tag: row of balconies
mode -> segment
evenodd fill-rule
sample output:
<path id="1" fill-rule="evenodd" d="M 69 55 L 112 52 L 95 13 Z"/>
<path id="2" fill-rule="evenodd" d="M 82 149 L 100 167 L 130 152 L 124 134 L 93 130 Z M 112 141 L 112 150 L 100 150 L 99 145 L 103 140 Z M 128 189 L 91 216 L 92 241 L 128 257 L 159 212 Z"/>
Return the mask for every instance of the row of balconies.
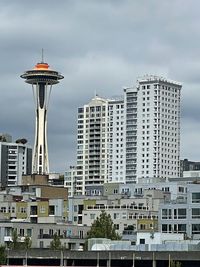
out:
<path id="1" fill-rule="evenodd" d="M 83 234 L 82 236 L 80 235 L 81 236 L 77 235 L 59 235 L 59 238 L 62 239 L 82 239 L 84 238 Z M 53 239 L 54 237 L 53 235 L 49 234 L 39 234 L 38 237 L 38 239 Z M 5 236 L 4 237 L 4 242 L 12 242 L 12 235 L 7 235 Z M 18 239 L 19 242 L 24 242 L 25 238 L 24 236 L 19 236 Z"/>
<path id="2" fill-rule="evenodd" d="M 115 209 L 120 210 L 118 209 L 123 210 L 149 210 L 149 207 L 145 206 L 141 206 L 125 205 L 88 205 L 87 207 L 86 205 L 86 210 L 110 210 L 108 209 L 113 210 L 117 210 Z"/>
<path id="3" fill-rule="evenodd" d="M 81 237 L 77 235 L 63 234 L 65 235 L 59 235 L 57 236 L 61 239 L 80 239 Z M 51 234 L 39 234 L 38 237 L 38 239 L 53 239 L 54 236 Z"/>
<path id="4" fill-rule="evenodd" d="M 126 112 L 127 110 L 127 114 L 137 113 L 137 108 L 136 107 L 134 108 L 127 108 Z"/>
<path id="5" fill-rule="evenodd" d="M 148 219 L 153 220 L 158 219 L 158 216 L 156 215 L 150 215 L 152 216 L 144 215 L 129 215 L 128 219 L 132 219 L 130 220 L 134 219 L 138 220 L 139 219 Z"/>
<path id="6" fill-rule="evenodd" d="M 126 171 L 126 180 L 127 182 L 131 182 L 135 181 L 136 177 L 137 179 L 136 175 L 136 171 Z"/>
<path id="7" fill-rule="evenodd" d="M 90 126 L 89 124 L 90 128 L 99 129 L 101 128 L 101 125 L 99 124 L 90 124 Z"/>
<path id="8" fill-rule="evenodd" d="M 131 103 L 136 102 L 137 104 L 137 97 L 131 97 L 127 96 L 127 100 L 126 101 L 127 103 Z"/>
<path id="9" fill-rule="evenodd" d="M 127 118 L 126 125 L 131 125 L 136 126 L 137 122 L 138 121 L 130 119 L 128 120 Z"/>
<path id="10" fill-rule="evenodd" d="M 130 150 L 132 151 L 128 151 L 126 154 L 126 158 L 128 165 L 132 159 L 133 161 L 134 159 L 134 163 L 136 163 L 137 159 L 136 160 L 137 155 L 137 151 L 135 150 Z"/>

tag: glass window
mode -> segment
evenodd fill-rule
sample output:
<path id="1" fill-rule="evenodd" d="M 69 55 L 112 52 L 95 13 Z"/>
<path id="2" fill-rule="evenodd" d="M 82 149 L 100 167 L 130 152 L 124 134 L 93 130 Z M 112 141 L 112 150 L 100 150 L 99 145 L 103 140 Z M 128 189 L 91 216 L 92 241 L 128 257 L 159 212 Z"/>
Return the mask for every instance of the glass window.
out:
<path id="1" fill-rule="evenodd" d="M 192 224 L 192 234 L 200 234 L 200 224 Z"/>
<path id="2" fill-rule="evenodd" d="M 198 218 L 200 218 L 200 208 L 193 208 L 192 211 L 192 217 L 193 219 Z"/>
<path id="3" fill-rule="evenodd" d="M 186 209 L 178 209 L 178 219 L 186 219 Z"/>
<path id="4" fill-rule="evenodd" d="M 200 192 L 194 192 L 196 193 L 192 193 L 192 203 L 200 203 Z"/>
<path id="5" fill-rule="evenodd" d="M 95 219 L 95 214 L 90 214 L 90 219 Z"/>
<path id="6" fill-rule="evenodd" d="M 162 209 L 162 219 L 171 219 L 172 218 L 171 213 L 171 209 Z"/>
<path id="7" fill-rule="evenodd" d="M 178 224 L 178 233 L 186 233 L 186 224 Z"/>
<path id="8" fill-rule="evenodd" d="M 27 236 L 30 237 L 32 236 L 32 229 L 27 229 Z"/>
<path id="9" fill-rule="evenodd" d="M 120 218 L 119 213 L 114 213 L 114 217 L 113 215 L 114 219 L 119 219 Z"/>
<path id="10" fill-rule="evenodd" d="M 162 232 L 167 232 L 167 224 L 162 224 Z"/>

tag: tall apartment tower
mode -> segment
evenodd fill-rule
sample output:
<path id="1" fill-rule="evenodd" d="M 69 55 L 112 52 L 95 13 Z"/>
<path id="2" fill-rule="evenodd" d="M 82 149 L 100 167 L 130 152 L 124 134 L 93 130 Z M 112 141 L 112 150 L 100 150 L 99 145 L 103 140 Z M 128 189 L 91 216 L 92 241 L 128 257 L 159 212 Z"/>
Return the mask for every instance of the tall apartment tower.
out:
<path id="1" fill-rule="evenodd" d="M 90 102 L 90 103 L 78 109 L 78 126 L 77 163 L 76 174 L 73 178 L 74 182 L 68 182 L 68 184 L 75 184 L 73 191 L 74 194 L 78 194 L 97 195 L 102 193 L 103 184 L 109 182 L 125 182 L 125 142 L 124 136 L 125 130 L 124 123 L 125 119 L 124 110 L 124 99 L 110 100 L 95 96 Z M 70 185 L 68 190 L 72 191 Z"/>
<path id="2" fill-rule="evenodd" d="M 180 102 L 181 84 L 170 80 L 155 76 L 145 76 L 138 80 L 138 85 L 134 88 L 128 88 L 124 89 L 125 97 L 126 125 L 126 183 L 134 183 L 138 182 L 140 178 L 158 178 L 179 177 L 180 173 L 180 106 Z"/>
<path id="3" fill-rule="evenodd" d="M 76 194 L 91 194 L 88 192 L 94 191 L 94 194 L 100 194 L 102 184 L 107 182 L 108 164 L 108 138 L 107 140 L 108 133 L 108 100 L 95 96 L 88 104 L 78 109 L 78 124 L 77 147 L 77 180 L 79 189 L 76 190 Z"/>
<path id="4" fill-rule="evenodd" d="M 31 173 L 32 163 L 32 149 L 26 144 L 26 140 L 24 139 L 20 139 L 15 142 L 12 142 L 11 138 L 7 139 L 8 134 L 5 135 L 1 135 L 0 142 L 0 186 L 3 187 L 8 186 L 21 185 L 22 183 L 22 175 L 32 174 Z"/>
<path id="5" fill-rule="evenodd" d="M 90 101 L 90 103 L 78 109 L 77 167 L 75 176 L 73 176 L 74 194 L 92 194 L 97 195 L 101 193 L 103 183 L 109 182 L 130 183 L 135 183 L 146 180 L 151 182 L 152 178 L 166 179 L 180 176 L 180 95 L 182 86 L 179 83 L 156 76 L 145 76 L 138 80 L 135 87 L 124 89 L 124 99 L 112 100 L 101 98 L 97 96 Z"/>
<path id="6" fill-rule="evenodd" d="M 126 165 L 125 154 L 126 150 L 125 133 L 126 135 L 125 120 L 124 103 L 124 99 L 118 99 L 120 100 L 115 99 L 117 100 L 109 100 L 108 115 L 108 182 L 111 183 L 124 183 L 126 182 L 125 177 L 126 173 L 125 169 Z"/>

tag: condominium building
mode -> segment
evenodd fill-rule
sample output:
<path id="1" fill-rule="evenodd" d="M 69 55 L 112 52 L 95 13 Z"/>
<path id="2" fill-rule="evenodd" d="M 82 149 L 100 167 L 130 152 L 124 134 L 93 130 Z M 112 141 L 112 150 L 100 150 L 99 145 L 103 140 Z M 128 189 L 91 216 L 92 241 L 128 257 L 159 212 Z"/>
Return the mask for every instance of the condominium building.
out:
<path id="1" fill-rule="evenodd" d="M 29 174 L 31 173 L 32 151 L 31 147 L 28 146 L 25 139 L 20 139 L 15 142 L 11 142 L 10 138 L 8 141 L 10 142 L 7 142 L 6 136 L 9 136 L 5 134 L 5 138 L 2 138 L 0 142 L 0 186 L 2 187 L 9 186 L 18 185 L 22 184 L 22 175 Z"/>
<path id="2" fill-rule="evenodd" d="M 77 164 L 77 194 L 102 194 L 102 185 L 107 182 L 112 183 L 124 183 L 131 184 L 141 182 L 139 180 L 157 178 L 167 180 L 168 178 L 179 177 L 180 173 L 180 102 L 181 84 L 161 77 L 153 76 L 145 76 L 138 80 L 136 87 L 124 88 L 124 98 L 112 100 L 102 98 L 96 96 L 86 105 L 78 109 Z"/>
<path id="3" fill-rule="evenodd" d="M 124 89 L 125 95 L 126 123 L 126 183 L 135 183 L 144 178 L 158 177 L 159 178 L 179 177 L 180 173 L 180 166 L 179 162 L 180 152 L 180 102 L 181 84 L 170 80 L 155 76 L 146 76 L 138 80 L 137 86 L 134 88 L 128 88 Z"/>
<path id="4" fill-rule="evenodd" d="M 72 225 L 64 223 L 48 223 L 50 222 L 42 223 L 33 223 L 22 221 L 2 221 L 0 224 L 0 229 L 1 233 L 0 240 L 0 244 L 3 245 L 9 246 L 9 244 L 12 240 L 12 235 L 14 228 L 16 231 L 18 236 L 18 240 L 20 243 L 25 241 L 25 237 L 29 237 L 31 240 L 31 247 L 41 249 L 45 248 L 49 248 L 51 242 L 54 238 L 54 234 L 56 233 L 60 240 L 63 247 L 70 250 L 77 250 L 84 246 L 85 241 L 87 237 L 87 233 L 90 228 L 91 227 L 83 226 Z"/>
<path id="5" fill-rule="evenodd" d="M 99 194 L 101 190 L 97 188 L 107 182 L 108 164 L 108 126 L 108 100 L 95 96 L 89 103 L 78 109 L 78 119 L 77 152 L 77 177 L 79 180 L 79 184 L 82 188 L 82 194 L 87 194 L 88 191 L 94 191 L 95 194 Z"/>
<path id="6" fill-rule="evenodd" d="M 109 100 L 96 96 L 88 104 L 83 107 L 78 109 L 78 129 L 77 164 L 76 184 L 75 187 L 76 194 L 96 194 L 94 195 L 102 194 L 102 185 L 107 182 L 125 182 L 125 144 L 124 135 L 125 131 L 124 122 L 125 115 L 124 114 L 124 103 L 123 99 Z"/>
<path id="7" fill-rule="evenodd" d="M 125 156 L 125 137 L 124 139 L 126 127 L 125 126 L 124 101 L 124 100 L 120 99 L 119 100 L 115 100 L 109 101 L 108 106 L 109 104 L 108 111 L 108 132 L 109 130 L 108 137 L 108 164 L 109 168 L 108 173 L 108 182 L 110 183 L 114 183 L 116 182 L 121 183 L 125 183 L 125 163 L 126 165 Z"/>

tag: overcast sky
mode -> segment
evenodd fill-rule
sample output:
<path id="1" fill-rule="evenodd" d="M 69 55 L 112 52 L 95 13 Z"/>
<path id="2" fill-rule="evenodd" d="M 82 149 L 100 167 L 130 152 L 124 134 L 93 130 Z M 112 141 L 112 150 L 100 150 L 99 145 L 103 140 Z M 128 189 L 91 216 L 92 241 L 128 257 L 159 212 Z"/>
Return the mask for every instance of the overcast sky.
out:
<path id="1" fill-rule="evenodd" d="M 195 0 L 94 0 L 51 0 L 35 1 L 19 0 L 9 1 L 0 0 L 0 7 L 0 132 L 6 132 L 11 134 L 14 140 L 21 137 L 27 138 L 32 146 L 34 137 L 35 116 L 32 91 L 30 85 L 24 83 L 20 76 L 25 70 L 32 69 L 35 64 L 41 60 L 41 48 L 45 49 L 45 60 L 54 69 L 61 72 L 66 78 L 53 88 L 50 103 L 48 117 L 48 135 L 50 166 L 51 171 L 63 171 L 70 165 L 75 164 L 76 154 L 76 123 L 77 107 L 88 103 L 96 91 L 102 97 L 111 97 L 123 94 L 123 86 L 131 86 L 135 84 L 137 78 L 145 74 L 151 74 L 160 75 L 181 82 L 183 86 L 182 93 L 181 148 L 181 158 L 200 161 L 200 20 L 200 0 Z"/>

